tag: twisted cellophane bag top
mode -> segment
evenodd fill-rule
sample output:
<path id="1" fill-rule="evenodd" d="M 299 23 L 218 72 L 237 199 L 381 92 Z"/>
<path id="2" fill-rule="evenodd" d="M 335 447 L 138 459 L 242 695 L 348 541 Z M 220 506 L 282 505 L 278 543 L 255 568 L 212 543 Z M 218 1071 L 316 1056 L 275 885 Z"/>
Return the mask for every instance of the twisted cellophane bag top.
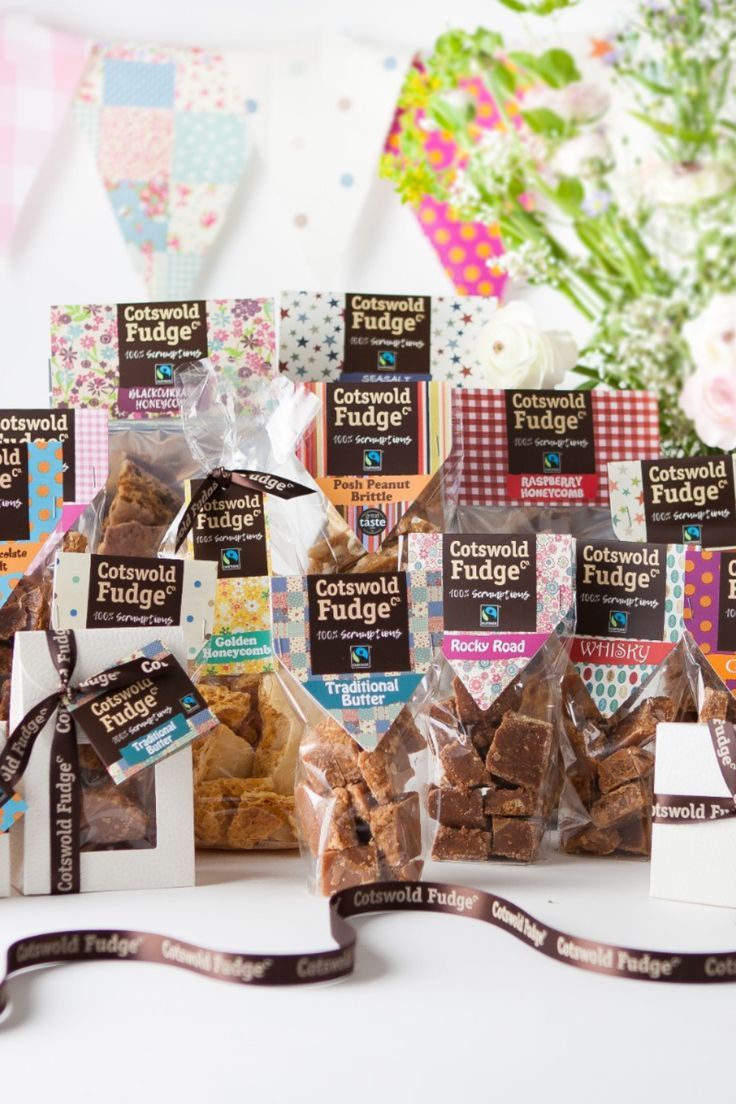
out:
<path id="1" fill-rule="evenodd" d="M 272 580 L 275 653 L 281 662 L 275 671 L 284 693 L 298 709 L 296 811 L 301 848 L 307 862 L 309 888 L 326 895 L 348 886 L 382 880 L 416 880 L 423 868 L 422 799 L 426 745 L 413 719 L 423 692 L 422 679 L 432 657 L 434 635 L 441 630 L 441 585 L 437 572 L 386 572 L 334 577 L 317 576 L 276 578 Z"/>
<path id="2" fill-rule="evenodd" d="M 588 538 L 576 540 L 576 634 L 571 647 L 571 661 L 561 684 L 564 725 L 562 747 L 565 776 L 558 817 L 561 848 L 568 853 L 645 858 L 650 854 L 652 786 L 657 723 L 698 719 L 698 700 L 692 684 L 692 666 L 683 643 L 685 603 L 685 548 L 677 545 L 638 544 Z"/>
<path id="3" fill-rule="evenodd" d="M 567 663 L 564 633 L 569 632 L 572 601 L 571 539 L 566 535 L 544 534 L 530 535 L 486 532 L 474 534 L 413 535 L 409 539 L 409 571 L 440 570 L 443 579 L 444 633 L 438 655 L 429 670 L 418 720 L 431 749 L 431 773 L 427 799 L 431 828 L 431 857 L 438 860 L 531 862 L 539 859 L 560 794 L 559 733 L 562 721 L 558 688 Z"/>

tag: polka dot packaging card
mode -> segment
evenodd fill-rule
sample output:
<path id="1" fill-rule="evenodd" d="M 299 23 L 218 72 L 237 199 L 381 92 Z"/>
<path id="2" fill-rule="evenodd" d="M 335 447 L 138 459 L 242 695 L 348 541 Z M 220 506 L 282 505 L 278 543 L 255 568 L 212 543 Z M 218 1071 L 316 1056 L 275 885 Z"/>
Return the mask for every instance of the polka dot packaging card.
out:
<path id="1" fill-rule="evenodd" d="M 238 414 L 256 412 L 255 391 L 274 374 L 275 336 L 272 299 L 239 299 L 235 300 L 185 300 L 147 303 L 93 304 L 52 306 L 50 315 L 51 345 L 50 373 L 52 406 L 108 410 L 111 417 L 138 419 L 180 416 L 174 388 L 174 370 L 179 365 L 208 357 L 220 379 L 233 394 Z"/>
<path id="2" fill-rule="evenodd" d="M 156 626 L 180 626 L 183 634 L 187 660 L 194 661 L 215 627 L 217 568 L 213 562 L 177 559 L 151 558 L 59 552 L 56 557 L 52 609 L 52 626 L 58 629 L 114 628 Z"/>
<path id="3" fill-rule="evenodd" d="M 572 643 L 571 658 L 598 710 L 605 716 L 610 716 L 644 685 L 656 669 L 664 662 L 683 635 L 685 624 L 686 552 L 682 545 L 639 544 L 604 540 L 576 540 L 575 545 L 575 637 Z"/>
<path id="4" fill-rule="evenodd" d="M 467 297 L 291 291 L 280 293 L 279 368 L 296 379 L 320 381 L 335 380 L 345 376 L 357 379 L 430 378 L 462 386 L 482 385 L 483 331 L 496 310 L 496 300 L 480 297 Z"/>
<path id="5" fill-rule="evenodd" d="M 0 607 L 4 604 L 46 540 L 60 524 L 62 520 L 64 464 L 62 443 L 57 440 L 36 440 L 10 444 L 0 445 Z"/>
<path id="6" fill-rule="evenodd" d="M 509 684 L 515 680 L 553 634 L 562 627 L 572 608 L 572 540 L 569 536 L 552 534 L 531 535 L 487 534 L 411 534 L 408 539 L 409 572 L 440 570 L 443 582 L 444 630 L 442 653 L 482 711 L 487 710 Z"/>
<path id="7" fill-rule="evenodd" d="M 686 626 L 699 648 L 720 678 L 732 692 L 736 694 L 736 551 L 688 550 L 686 558 L 685 585 L 685 614 Z"/>

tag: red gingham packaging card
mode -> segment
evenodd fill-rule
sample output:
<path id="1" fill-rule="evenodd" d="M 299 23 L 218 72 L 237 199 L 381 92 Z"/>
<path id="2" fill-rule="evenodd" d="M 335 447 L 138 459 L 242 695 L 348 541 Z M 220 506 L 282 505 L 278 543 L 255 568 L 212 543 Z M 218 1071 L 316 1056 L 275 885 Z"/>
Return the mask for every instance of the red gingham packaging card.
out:
<path id="1" fill-rule="evenodd" d="M 454 414 L 464 429 L 459 501 L 461 505 L 475 506 L 586 505 L 608 508 L 608 464 L 618 461 L 657 457 L 660 453 L 657 397 L 647 392 L 571 391 L 514 391 L 459 388 L 452 392 Z"/>

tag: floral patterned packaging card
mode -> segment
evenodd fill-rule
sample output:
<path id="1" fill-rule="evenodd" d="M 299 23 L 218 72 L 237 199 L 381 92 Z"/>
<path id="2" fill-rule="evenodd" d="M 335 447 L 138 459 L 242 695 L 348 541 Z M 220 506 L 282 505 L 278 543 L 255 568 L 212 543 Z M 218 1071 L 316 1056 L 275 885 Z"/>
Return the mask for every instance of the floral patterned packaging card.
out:
<path id="1" fill-rule="evenodd" d="M 30 567 L 45 542 L 61 524 L 63 504 L 63 450 L 60 440 L 38 440 L 0 445 L 0 608 L 5 604 L 16 585 Z"/>
<path id="2" fill-rule="evenodd" d="M 712 548 L 736 547 L 736 457 L 732 454 L 681 458 L 657 458 L 609 464 L 610 503 L 614 533 L 622 540 L 674 543 Z"/>
<path id="3" fill-rule="evenodd" d="M 208 357 L 233 394 L 238 412 L 252 412 L 257 404 L 253 396 L 260 384 L 274 374 L 275 336 L 272 299 L 241 299 L 233 300 L 197 300 L 51 307 L 51 402 L 54 407 L 103 408 L 114 418 L 145 419 L 178 416 L 173 373 L 178 365 Z"/>
<path id="4" fill-rule="evenodd" d="M 273 653 L 271 605 L 271 581 L 269 577 L 219 578 L 217 582 L 213 631 L 197 657 L 198 677 L 222 675 L 257 674 L 271 670 L 273 666 Z"/>
<path id="5" fill-rule="evenodd" d="M 462 505 L 508 506 L 553 505 L 564 507 L 586 505 L 609 508 L 609 471 L 620 468 L 623 461 L 661 455 L 657 397 L 647 392 L 509 390 L 469 388 L 452 390 L 454 421 L 462 426 L 463 459 L 461 468 L 459 500 Z"/>
<path id="6" fill-rule="evenodd" d="M 317 575 L 276 577 L 272 579 L 274 650 L 279 660 L 302 683 L 314 699 L 365 749 L 373 749 L 416 691 L 433 658 L 435 637 L 442 631 L 442 597 L 441 574 L 436 571 L 372 573 L 350 576 Z"/>
<path id="7" fill-rule="evenodd" d="M 283 291 L 280 299 L 279 369 L 297 380 L 328 381 L 332 380 L 437 379 L 464 386 L 483 386 L 484 330 L 497 309 L 495 298 L 330 292 Z"/>
<path id="8" fill-rule="evenodd" d="M 685 548 L 681 545 L 647 544 L 580 538 L 575 543 L 575 636 L 572 643 L 571 658 L 596 706 L 604 716 L 610 716 L 629 699 L 633 692 L 644 684 L 682 638 L 685 625 Z"/>
<path id="9" fill-rule="evenodd" d="M 552 634 L 564 625 L 572 608 L 572 541 L 569 536 L 552 534 L 524 535 L 498 534 L 431 534 L 409 534 L 408 543 L 409 572 L 436 571 L 441 574 L 444 617 L 441 651 L 480 708 L 485 711 L 532 660 Z"/>
<path id="10" fill-rule="evenodd" d="M 727 688 L 736 695 L 736 551 L 720 551 L 687 549 L 685 572 L 685 620 L 687 628 L 699 648 Z"/>

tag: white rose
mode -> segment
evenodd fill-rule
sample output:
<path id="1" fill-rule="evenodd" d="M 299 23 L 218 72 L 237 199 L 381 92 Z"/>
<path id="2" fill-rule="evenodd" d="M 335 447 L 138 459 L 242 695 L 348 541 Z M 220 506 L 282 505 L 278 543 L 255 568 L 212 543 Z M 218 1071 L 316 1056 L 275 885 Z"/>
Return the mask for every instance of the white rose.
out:
<path id="1" fill-rule="evenodd" d="M 716 162 L 710 163 L 695 162 L 674 164 L 662 163 L 643 181 L 645 188 L 655 201 L 665 205 L 692 205 L 718 197 L 734 185 L 736 179 L 733 174 L 726 166 Z"/>
<path id="2" fill-rule="evenodd" d="M 523 108 L 547 107 L 563 119 L 579 123 L 589 123 L 599 118 L 607 111 L 610 104 L 610 96 L 605 88 L 592 82 L 576 81 L 561 89 L 538 87 L 531 90 L 524 99 Z"/>
<path id="3" fill-rule="evenodd" d="M 727 373 L 736 378 L 736 294 L 727 295 L 721 293 L 714 295 L 701 314 L 683 325 L 683 333 L 697 369 L 701 371 Z"/>
<path id="4" fill-rule="evenodd" d="M 594 129 L 577 135 L 564 143 L 557 149 L 551 162 L 551 167 L 556 174 L 567 177 L 582 178 L 595 175 L 601 164 L 606 165 L 611 160 L 611 148 L 605 137 Z"/>
<path id="5" fill-rule="evenodd" d="M 484 386 L 509 389 L 536 389 L 556 386 L 576 363 L 578 350 L 571 336 L 563 332 L 542 330 L 530 308 L 523 302 L 513 302 L 496 311 L 487 325 L 483 327 L 479 336 L 476 350 L 479 363 L 479 380 Z"/>

